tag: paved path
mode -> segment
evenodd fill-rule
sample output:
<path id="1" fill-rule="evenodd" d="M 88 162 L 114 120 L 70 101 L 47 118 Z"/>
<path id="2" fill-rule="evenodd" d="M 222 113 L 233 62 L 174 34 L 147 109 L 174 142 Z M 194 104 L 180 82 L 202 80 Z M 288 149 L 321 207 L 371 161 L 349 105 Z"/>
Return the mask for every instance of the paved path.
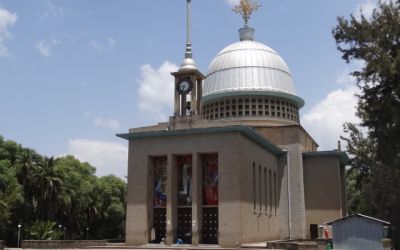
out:
<path id="1" fill-rule="evenodd" d="M 144 247 L 130 247 L 126 246 L 122 243 L 123 244 L 111 244 L 107 246 L 99 247 L 92 247 L 82 248 L 80 249 L 93 250 L 176 250 L 174 249 L 181 250 L 266 250 L 266 242 L 260 242 L 258 243 L 249 243 L 243 244 L 241 248 L 225 248 L 214 245 L 198 245 L 200 246 L 186 245 L 148 245 Z M 17 248 L 6 248 L 3 250 L 44 250 L 40 249 L 24 248 L 25 249 Z M 65 248 L 61 250 L 78 250 L 76 249 Z M 268 249 L 271 250 L 286 250 L 284 249 Z"/>
<path id="2" fill-rule="evenodd" d="M 164 248 L 138 248 L 120 247 L 118 248 L 108 247 L 106 248 L 85 248 L 83 249 L 92 250 L 122 250 L 120 249 L 129 250 L 159 250 Z M 178 248 L 169 247 L 164 249 L 174 249 L 185 250 L 192 249 L 190 250 L 197 249 L 206 249 L 204 248 L 196 248 L 192 247 L 186 248 L 179 247 L 179 248 Z M 25 249 L 17 248 L 6 248 L 3 250 L 44 250 L 42 249 L 33 249 L 23 248 Z M 267 248 L 263 247 L 265 248 L 259 247 L 261 248 L 252 247 L 250 248 L 237 248 L 237 250 L 244 249 L 249 249 L 254 250 L 261 249 L 265 250 Z M 226 250 L 229 248 L 224 248 L 216 247 L 213 249 L 222 250 Z M 270 250 L 285 250 L 283 249 L 267 249 Z M 76 249 L 61 249 L 64 250 L 78 250 Z M 208 249 L 212 249 L 214 248 L 210 248 Z"/>

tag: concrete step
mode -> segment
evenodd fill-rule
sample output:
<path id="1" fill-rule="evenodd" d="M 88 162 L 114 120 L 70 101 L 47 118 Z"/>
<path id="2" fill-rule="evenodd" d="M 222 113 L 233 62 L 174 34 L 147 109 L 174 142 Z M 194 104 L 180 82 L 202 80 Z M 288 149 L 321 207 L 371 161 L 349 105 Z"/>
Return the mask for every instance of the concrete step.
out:
<path id="1" fill-rule="evenodd" d="M 256 242 L 254 243 L 245 243 L 241 245 L 241 248 L 244 249 L 249 249 L 253 250 L 257 249 L 261 249 L 278 250 L 285 250 L 287 249 L 277 248 L 267 248 L 267 242 Z"/>

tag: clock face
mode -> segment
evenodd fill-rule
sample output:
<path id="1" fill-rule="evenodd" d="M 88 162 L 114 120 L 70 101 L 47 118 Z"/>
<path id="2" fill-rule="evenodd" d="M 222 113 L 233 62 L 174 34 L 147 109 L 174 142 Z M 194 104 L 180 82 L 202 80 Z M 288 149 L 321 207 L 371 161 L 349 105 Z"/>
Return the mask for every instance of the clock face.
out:
<path id="1" fill-rule="evenodd" d="M 186 94 L 192 90 L 192 82 L 188 79 L 184 79 L 179 82 L 177 86 L 177 90 L 182 94 Z"/>

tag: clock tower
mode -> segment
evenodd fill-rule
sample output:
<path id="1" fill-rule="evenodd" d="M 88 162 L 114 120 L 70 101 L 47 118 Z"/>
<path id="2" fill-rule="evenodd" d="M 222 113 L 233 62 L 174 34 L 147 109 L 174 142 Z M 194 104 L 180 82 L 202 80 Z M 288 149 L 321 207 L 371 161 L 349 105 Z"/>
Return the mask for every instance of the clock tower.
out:
<path id="1" fill-rule="evenodd" d="M 174 117 L 186 117 L 199 116 L 201 115 L 202 97 L 202 83 L 205 77 L 197 68 L 195 61 L 193 60 L 190 36 L 190 10 L 191 0 L 187 0 L 187 36 L 185 58 L 180 67 L 178 71 L 171 73 L 175 78 L 175 84 L 174 113 Z"/>

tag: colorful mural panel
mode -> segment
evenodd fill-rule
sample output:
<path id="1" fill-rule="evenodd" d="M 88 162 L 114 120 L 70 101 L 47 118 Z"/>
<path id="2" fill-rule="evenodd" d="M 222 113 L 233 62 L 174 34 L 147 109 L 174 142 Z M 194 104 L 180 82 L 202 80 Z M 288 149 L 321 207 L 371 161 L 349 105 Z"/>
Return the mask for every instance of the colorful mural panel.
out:
<path id="1" fill-rule="evenodd" d="M 190 156 L 181 156 L 177 157 L 177 179 L 178 183 L 177 184 L 178 206 L 191 206 L 192 202 L 192 157 Z"/>
<path id="2" fill-rule="evenodd" d="M 158 158 L 154 158 L 153 164 L 154 182 L 154 196 L 153 203 L 154 207 L 166 207 L 167 199 L 167 189 L 166 191 L 167 183 L 167 157 L 156 157 Z"/>
<path id="3" fill-rule="evenodd" d="M 203 205 L 218 205 L 218 156 L 217 154 L 213 154 L 211 155 L 204 155 L 203 158 Z"/>

